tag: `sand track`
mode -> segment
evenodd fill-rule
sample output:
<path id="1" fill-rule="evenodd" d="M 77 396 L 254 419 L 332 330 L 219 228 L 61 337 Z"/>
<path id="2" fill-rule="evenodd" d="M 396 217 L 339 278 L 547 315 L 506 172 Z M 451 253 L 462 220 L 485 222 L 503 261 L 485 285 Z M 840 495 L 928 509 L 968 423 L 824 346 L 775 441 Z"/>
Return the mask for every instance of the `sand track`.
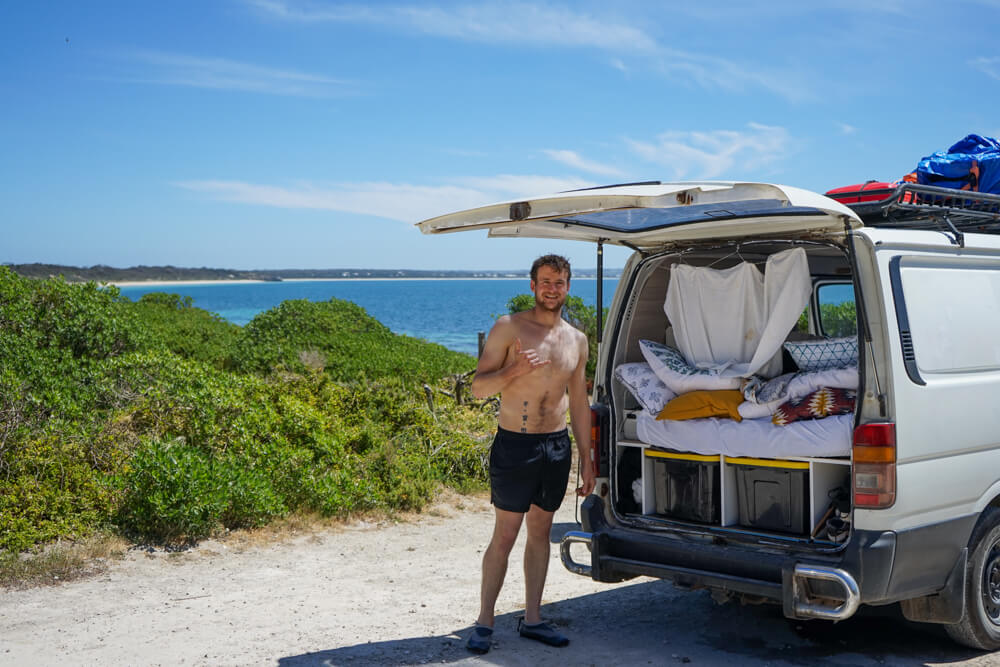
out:
<path id="1" fill-rule="evenodd" d="M 456 663 L 513 665 L 716 664 L 786 665 L 813 664 L 849 665 L 1000 664 L 1000 660 L 954 647 L 936 627 L 904 623 L 895 612 L 877 611 L 835 626 L 789 623 L 775 607 L 717 606 L 705 592 L 684 593 L 661 581 L 641 579 L 616 585 L 599 584 L 565 571 L 554 547 L 542 614 L 559 624 L 572 640 L 568 649 L 551 648 L 517 637 L 514 627 L 524 599 L 519 560 L 524 541 L 518 543 L 499 603 L 495 648 L 481 659 L 466 652 L 463 639 L 478 607 L 479 561 L 491 529 L 492 509 L 484 499 L 453 496 L 414 519 L 380 523 L 356 522 L 343 528 L 239 550 L 233 540 L 207 541 L 191 551 L 178 553 L 133 551 L 96 577 L 63 585 L 0 593 L 0 665 L 328 665 Z M 574 499 L 568 494 L 553 531 L 553 539 L 574 526 Z"/>

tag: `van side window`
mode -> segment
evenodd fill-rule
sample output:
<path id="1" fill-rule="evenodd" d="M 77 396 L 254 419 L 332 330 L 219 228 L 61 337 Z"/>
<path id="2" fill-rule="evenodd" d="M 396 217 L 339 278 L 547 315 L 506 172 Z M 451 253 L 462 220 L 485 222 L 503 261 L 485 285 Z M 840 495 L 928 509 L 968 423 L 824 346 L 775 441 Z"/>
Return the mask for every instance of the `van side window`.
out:
<path id="1" fill-rule="evenodd" d="M 819 309 L 819 334 L 830 337 L 841 337 L 857 335 L 857 318 L 853 283 L 824 283 L 819 286 L 817 292 L 817 301 Z"/>
<path id="2" fill-rule="evenodd" d="M 915 361 L 922 374 L 948 374 L 993 371 L 1000 369 L 1000 298 L 1000 263 L 943 258 L 904 257 L 899 272 L 906 313 L 908 317 Z"/>

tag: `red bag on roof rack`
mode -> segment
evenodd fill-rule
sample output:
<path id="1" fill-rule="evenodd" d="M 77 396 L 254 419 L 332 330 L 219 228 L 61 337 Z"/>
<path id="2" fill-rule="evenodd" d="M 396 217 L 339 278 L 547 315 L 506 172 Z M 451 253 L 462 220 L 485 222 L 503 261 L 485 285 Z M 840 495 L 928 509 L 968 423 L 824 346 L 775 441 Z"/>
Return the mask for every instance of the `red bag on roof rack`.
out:
<path id="1" fill-rule="evenodd" d="M 898 184 L 869 180 L 862 184 L 857 184 L 840 187 L 827 191 L 825 195 L 835 200 L 845 204 L 880 201 L 888 198 L 893 194 Z"/>

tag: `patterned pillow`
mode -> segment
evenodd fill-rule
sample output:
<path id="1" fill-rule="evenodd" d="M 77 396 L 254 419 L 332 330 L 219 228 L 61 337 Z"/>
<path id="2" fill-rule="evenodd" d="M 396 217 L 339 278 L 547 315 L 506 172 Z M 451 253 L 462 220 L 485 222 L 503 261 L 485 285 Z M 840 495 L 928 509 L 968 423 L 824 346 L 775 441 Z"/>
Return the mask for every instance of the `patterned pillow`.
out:
<path id="1" fill-rule="evenodd" d="M 615 377 L 627 388 L 644 410 L 654 416 L 660 412 L 665 404 L 676 396 L 653 372 L 648 363 L 642 362 L 632 362 L 619 365 L 614 372 Z"/>
<path id="2" fill-rule="evenodd" d="M 757 403 L 767 403 L 778 399 L 786 395 L 789 384 L 797 373 L 787 373 L 768 380 L 755 375 L 749 378 L 743 387 L 744 396 L 746 401 Z"/>
<path id="3" fill-rule="evenodd" d="M 807 371 L 823 370 L 858 365 L 858 345 L 857 336 L 836 338 L 814 341 L 807 341 L 785 342 L 784 347 L 790 354 L 800 370 Z"/>
<path id="4" fill-rule="evenodd" d="M 824 387 L 809 394 L 804 397 L 790 400 L 777 408 L 772 417 L 772 423 L 782 426 L 801 420 L 822 418 L 834 415 L 853 413 L 856 395 L 855 391 L 836 388 Z"/>
<path id="5" fill-rule="evenodd" d="M 678 395 L 697 390 L 739 389 L 742 379 L 738 377 L 720 377 L 719 372 L 713 369 L 701 369 L 693 366 L 687 362 L 678 350 L 660 343 L 647 340 L 640 340 L 640 350 L 654 372 L 672 392 Z"/>

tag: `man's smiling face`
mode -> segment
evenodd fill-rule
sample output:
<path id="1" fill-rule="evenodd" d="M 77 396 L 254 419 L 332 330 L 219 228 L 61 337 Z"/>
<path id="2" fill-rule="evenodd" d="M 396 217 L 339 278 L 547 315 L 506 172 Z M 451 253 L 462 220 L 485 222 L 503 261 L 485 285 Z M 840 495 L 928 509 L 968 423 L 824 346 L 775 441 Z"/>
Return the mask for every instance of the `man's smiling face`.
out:
<path id="1" fill-rule="evenodd" d="M 567 297 L 569 286 L 569 274 L 565 271 L 559 271 L 547 265 L 543 265 L 538 268 L 536 280 L 531 281 L 531 287 L 535 297 L 536 306 L 546 311 L 557 312 L 561 309 Z"/>

